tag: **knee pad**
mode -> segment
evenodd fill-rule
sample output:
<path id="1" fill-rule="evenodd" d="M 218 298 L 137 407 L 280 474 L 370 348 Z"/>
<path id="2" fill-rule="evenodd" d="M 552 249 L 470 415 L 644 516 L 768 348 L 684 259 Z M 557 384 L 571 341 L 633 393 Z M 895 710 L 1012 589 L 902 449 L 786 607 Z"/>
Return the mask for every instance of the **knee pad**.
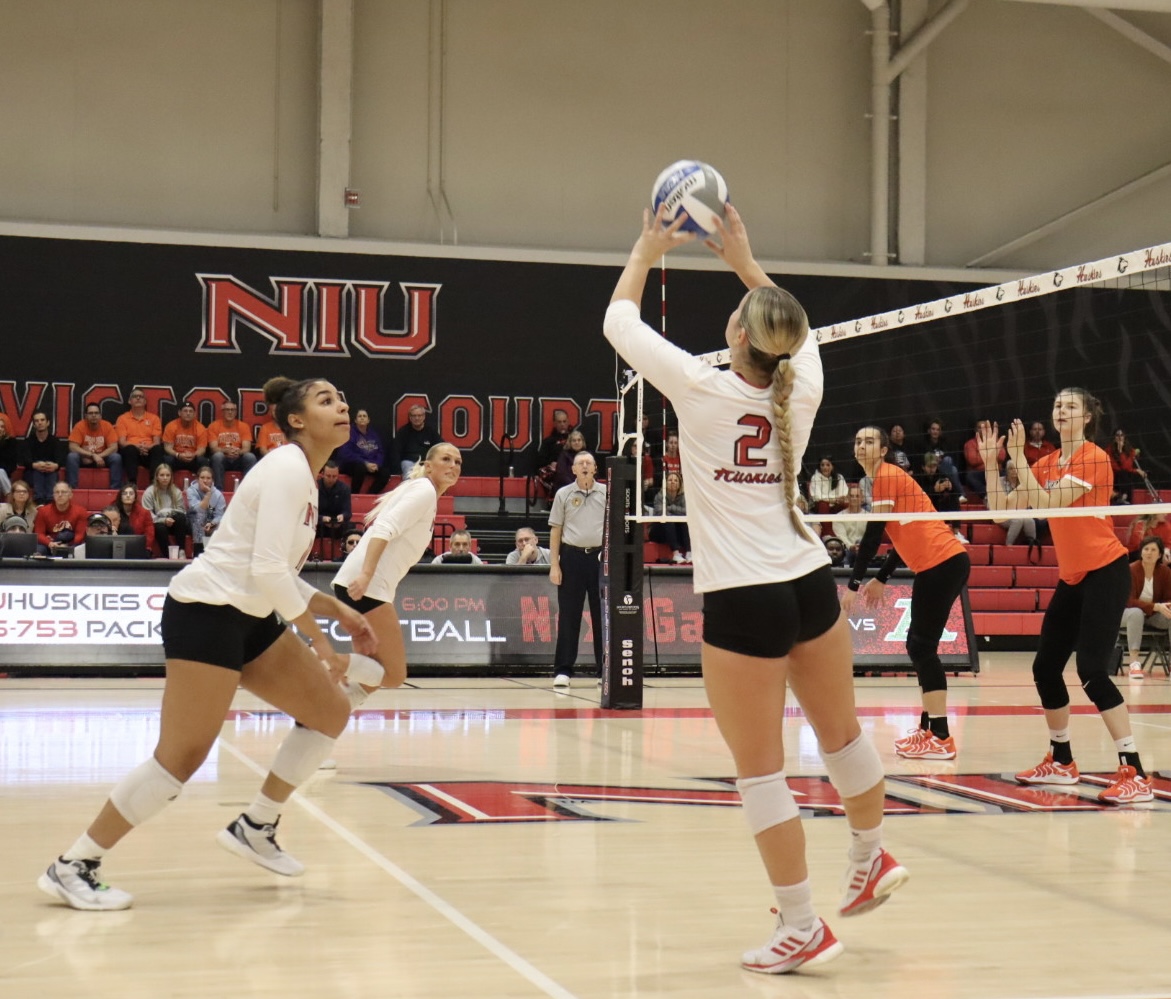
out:
<path id="1" fill-rule="evenodd" d="M 379 687 L 383 680 L 385 673 L 383 666 L 373 658 L 357 653 L 351 653 L 346 675 L 349 680 L 371 687 Z"/>
<path id="2" fill-rule="evenodd" d="M 1079 667 L 1079 677 L 1082 681 L 1082 687 L 1099 712 L 1104 712 L 1124 703 L 1123 696 L 1114 683 L 1105 672 L 1098 670 L 1087 678 L 1083 678 Z"/>
<path id="3" fill-rule="evenodd" d="M 885 776 L 880 758 L 870 739 L 864 733 L 836 753 L 828 753 L 819 750 L 831 782 L 843 799 L 856 797 L 865 793 L 883 781 Z"/>
<path id="4" fill-rule="evenodd" d="M 282 781 L 294 787 L 298 787 L 317 771 L 322 764 L 330 755 L 337 739 L 296 724 L 281 745 L 271 768 L 271 773 Z"/>
<path id="5" fill-rule="evenodd" d="M 169 803 L 177 798 L 183 789 L 183 783 L 173 776 L 152 756 L 124 777 L 115 787 L 109 797 L 111 802 L 127 822 L 134 826 L 140 825 L 164 809 Z"/>
<path id="6" fill-rule="evenodd" d="M 785 772 L 780 771 L 769 775 L 738 779 L 736 783 L 742 800 L 743 810 L 749 826 L 754 835 L 799 816 L 799 809 L 788 785 Z"/>
<path id="7" fill-rule="evenodd" d="M 925 693 L 947 689 L 946 673 L 939 658 L 937 643 L 911 632 L 906 643 L 907 652 L 915 668 L 921 689 Z"/>

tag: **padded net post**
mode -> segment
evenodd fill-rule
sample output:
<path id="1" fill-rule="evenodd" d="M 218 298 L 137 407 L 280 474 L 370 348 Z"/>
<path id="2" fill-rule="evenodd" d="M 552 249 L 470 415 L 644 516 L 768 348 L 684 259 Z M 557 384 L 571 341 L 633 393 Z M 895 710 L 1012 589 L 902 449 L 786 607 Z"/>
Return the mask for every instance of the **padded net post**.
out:
<path id="1" fill-rule="evenodd" d="M 642 598 L 643 564 L 643 526 L 628 517 L 634 509 L 641 481 L 636 462 L 629 458 L 613 457 L 607 459 L 607 505 L 602 568 L 603 646 L 601 708 L 639 710 L 643 703 L 643 621 Z"/>

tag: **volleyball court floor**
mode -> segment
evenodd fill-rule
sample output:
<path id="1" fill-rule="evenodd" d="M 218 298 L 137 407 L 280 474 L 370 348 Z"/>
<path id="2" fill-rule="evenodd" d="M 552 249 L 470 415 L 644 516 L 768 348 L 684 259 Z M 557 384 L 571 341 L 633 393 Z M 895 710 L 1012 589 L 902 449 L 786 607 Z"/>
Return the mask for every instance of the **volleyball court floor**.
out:
<path id="1" fill-rule="evenodd" d="M 888 904 L 866 916 L 842 920 L 835 912 L 848 835 L 827 784 L 811 733 L 794 710 L 785 743 L 794 790 L 813 816 L 806 824 L 816 903 L 847 949 L 839 960 L 810 972 L 770 978 L 739 970 L 738 955 L 770 936 L 772 897 L 730 785 L 731 767 L 696 678 L 649 678 L 641 712 L 602 712 L 593 679 L 577 679 L 570 693 L 554 693 L 550 679 L 422 679 L 369 700 L 336 746 L 337 770 L 321 771 L 290 804 L 280 826 L 281 843 L 309 867 L 299 880 L 273 876 L 219 849 L 214 835 L 250 801 L 289 721 L 241 694 L 210 758 L 176 803 L 107 857 L 105 876 L 137 897 L 125 912 L 75 913 L 36 889 L 36 875 L 84 829 L 114 781 L 151 752 L 156 734 L 159 680 L 0 680 L 0 995 L 20 999 L 247 996 L 317 997 L 900 997 L 979 999 L 1171 996 L 1171 780 L 1158 779 L 1159 797 L 1150 806 L 1099 808 L 1095 795 L 1117 759 L 1104 727 L 1074 688 L 1073 746 L 1085 780 L 1058 793 L 1016 786 L 1010 775 L 1039 761 L 1048 744 L 1025 654 L 990 654 L 979 676 L 952 678 L 953 729 L 960 752 L 955 764 L 898 761 L 890 744 L 917 720 L 917 688 L 908 676 L 859 679 L 859 709 L 888 766 L 887 843 L 913 877 Z M 1171 771 L 1171 683 L 1159 673 L 1141 682 L 1120 679 L 1147 769 Z"/>

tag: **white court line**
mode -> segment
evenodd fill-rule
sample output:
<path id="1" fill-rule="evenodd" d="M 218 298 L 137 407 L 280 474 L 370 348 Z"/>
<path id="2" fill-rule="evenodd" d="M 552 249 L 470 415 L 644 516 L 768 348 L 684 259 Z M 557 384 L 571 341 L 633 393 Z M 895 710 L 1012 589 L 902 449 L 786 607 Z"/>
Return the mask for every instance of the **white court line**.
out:
<path id="1" fill-rule="evenodd" d="M 578 999 L 574 994 L 546 975 L 397 865 L 389 860 L 298 792 L 294 792 L 291 799 L 329 829 L 474 940 L 547 995 L 556 999 Z M 219 745 L 262 778 L 267 771 L 229 742 L 221 737 Z"/>

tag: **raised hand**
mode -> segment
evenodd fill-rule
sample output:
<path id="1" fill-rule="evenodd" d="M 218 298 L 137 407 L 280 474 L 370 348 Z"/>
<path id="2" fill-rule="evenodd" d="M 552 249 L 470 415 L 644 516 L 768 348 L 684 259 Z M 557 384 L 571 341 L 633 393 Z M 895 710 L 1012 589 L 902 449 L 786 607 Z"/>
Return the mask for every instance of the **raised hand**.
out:
<path id="1" fill-rule="evenodd" d="M 673 249 L 694 241 L 697 237 L 694 233 L 681 231 L 681 227 L 688 220 L 685 212 L 680 211 L 672 222 L 666 222 L 666 204 L 661 204 L 653 216 L 649 209 L 643 209 L 642 231 L 631 253 L 650 264 Z"/>

